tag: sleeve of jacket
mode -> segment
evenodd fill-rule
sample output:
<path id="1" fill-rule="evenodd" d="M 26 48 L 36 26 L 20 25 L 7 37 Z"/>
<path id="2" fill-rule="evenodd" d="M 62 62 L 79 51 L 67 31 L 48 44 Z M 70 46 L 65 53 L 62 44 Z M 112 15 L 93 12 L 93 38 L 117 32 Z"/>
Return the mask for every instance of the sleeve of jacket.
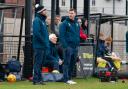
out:
<path id="1" fill-rule="evenodd" d="M 60 60 L 52 55 L 48 55 L 46 56 L 48 60 L 49 59 L 57 62 Z"/>
<path id="2" fill-rule="evenodd" d="M 36 21 L 33 21 L 33 33 L 40 42 L 44 44 L 46 48 L 49 48 L 49 42 L 48 37 L 48 33 L 45 32 L 48 32 L 44 30 L 48 30 L 43 28 L 42 28 L 39 21 L 38 20 L 34 20 Z"/>
<path id="3" fill-rule="evenodd" d="M 49 54 L 47 55 L 47 59 L 54 60 L 54 61 L 59 62 L 59 57 L 55 49 L 53 50 L 52 51 L 54 51 L 54 54 L 53 55 L 52 54 Z M 51 51 L 51 50 L 50 50 Z"/>
<path id="4" fill-rule="evenodd" d="M 59 61 L 60 57 L 59 57 L 56 47 L 55 50 L 55 56 L 57 61 Z"/>
<path id="5" fill-rule="evenodd" d="M 87 35 L 82 31 L 82 28 L 80 28 L 80 38 L 84 39 L 85 41 L 87 39 Z"/>
<path id="6" fill-rule="evenodd" d="M 67 48 L 68 46 L 68 45 L 65 38 L 66 38 L 65 35 L 66 37 L 65 33 L 66 35 L 66 29 L 67 31 L 66 27 L 66 23 L 64 22 L 63 21 L 60 25 L 59 30 L 59 39 L 61 44 L 63 48 Z"/>

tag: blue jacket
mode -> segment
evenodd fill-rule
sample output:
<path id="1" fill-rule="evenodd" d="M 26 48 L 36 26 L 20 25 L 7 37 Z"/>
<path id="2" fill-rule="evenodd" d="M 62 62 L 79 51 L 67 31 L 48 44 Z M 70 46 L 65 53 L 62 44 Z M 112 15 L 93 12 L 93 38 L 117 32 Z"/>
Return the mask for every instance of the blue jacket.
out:
<path id="1" fill-rule="evenodd" d="M 104 57 L 107 52 L 105 44 L 105 41 L 104 40 L 100 40 L 99 38 L 99 42 L 97 52 L 97 57 Z"/>
<path id="2" fill-rule="evenodd" d="M 59 40 L 63 48 L 71 47 L 72 48 L 78 47 L 80 42 L 80 27 L 78 23 L 76 17 L 74 21 L 72 21 L 68 18 L 65 19 L 67 20 L 65 20 L 60 24 L 59 33 Z"/>
<path id="3" fill-rule="evenodd" d="M 50 51 L 46 58 L 46 60 L 53 60 L 58 62 L 59 60 L 59 58 L 57 50 L 56 45 L 50 42 L 50 47 L 49 51 Z"/>
<path id="4" fill-rule="evenodd" d="M 38 48 L 43 49 L 49 49 L 49 40 L 47 28 L 45 20 L 46 20 L 46 17 L 41 15 L 42 14 L 36 14 L 36 16 L 33 22 L 33 48 L 36 49 Z"/>

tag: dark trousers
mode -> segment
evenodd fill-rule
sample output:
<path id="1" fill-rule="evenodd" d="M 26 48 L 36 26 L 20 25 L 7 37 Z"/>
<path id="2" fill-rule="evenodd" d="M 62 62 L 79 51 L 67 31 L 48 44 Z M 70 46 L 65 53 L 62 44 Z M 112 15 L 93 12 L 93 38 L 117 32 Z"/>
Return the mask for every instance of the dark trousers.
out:
<path id="1" fill-rule="evenodd" d="M 74 66 L 75 66 L 77 57 L 78 49 L 79 48 L 73 48 L 69 47 L 65 49 L 64 50 L 64 59 L 63 68 L 63 72 L 64 82 L 68 82 L 66 81 L 71 80 L 72 75 Z"/>
<path id="2" fill-rule="evenodd" d="M 50 56 L 47 56 L 45 61 L 44 66 L 47 67 L 53 68 L 53 70 L 59 70 L 59 63 L 57 58 L 55 57 L 53 57 L 49 55 Z"/>
<path id="3" fill-rule="evenodd" d="M 34 65 L 33 69 L 34 67 L 33 81 L 34 82 L 38 82 L 42 81 L 42 70 L 43 62 L 46 58 L 46 51 L 42 49 L 34 49 Z"/>
<path id="4" fill-rule="evenodd" d="M 116 70 L 117 68 L 114 63 L 112 59 L 113 58 L 107 57 L 103 57 L 103 59 L 105 59 L 110 65 L 110 67 L 114 67 Z"/>

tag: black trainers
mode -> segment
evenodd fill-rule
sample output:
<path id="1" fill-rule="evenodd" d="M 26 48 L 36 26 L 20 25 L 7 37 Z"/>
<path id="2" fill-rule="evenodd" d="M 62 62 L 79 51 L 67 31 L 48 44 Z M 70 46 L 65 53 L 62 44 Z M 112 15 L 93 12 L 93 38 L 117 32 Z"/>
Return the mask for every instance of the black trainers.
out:
<path id="1" fill-rule="evenodd" d="M 43 82 L 33 82 L 33 85 L 47 85 Z"/>

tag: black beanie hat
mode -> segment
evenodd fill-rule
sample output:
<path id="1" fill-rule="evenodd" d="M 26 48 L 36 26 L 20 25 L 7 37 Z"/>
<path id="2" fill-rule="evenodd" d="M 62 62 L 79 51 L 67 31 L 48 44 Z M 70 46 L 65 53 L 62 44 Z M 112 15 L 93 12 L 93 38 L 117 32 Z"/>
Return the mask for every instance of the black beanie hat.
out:
<path id="1" fill-rule="evenodd" d="M 35 12 L 38 13 L 42 12 L 43 11 L 47 9 L 43 8 L 45 7 L 38 4 L 36 4 L 35 7 Z"/>

